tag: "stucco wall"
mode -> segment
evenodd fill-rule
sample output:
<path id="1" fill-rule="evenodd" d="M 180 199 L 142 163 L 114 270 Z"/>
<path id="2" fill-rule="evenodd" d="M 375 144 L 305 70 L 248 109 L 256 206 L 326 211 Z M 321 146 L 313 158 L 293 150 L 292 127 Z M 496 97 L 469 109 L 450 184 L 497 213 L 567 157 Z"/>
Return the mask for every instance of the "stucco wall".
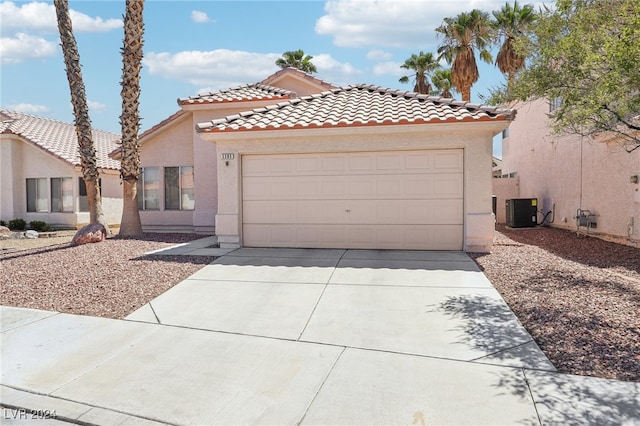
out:
<path id="1" fill-rule="evenodd" d="M 465 187 L 464 206 L 465 221 L 464 238 L 464 249 L 470 251 L 488 251 L 493 239 L 494 221 L 492 211 L 492 136 L 501 130 L 505 123 L 471 123 L 463 125 L 451 124 L 416 126 L 385 126 L 384 133 L 378 128 L 302 130 L 242 132 L 231 134 L 202 134 L 202 138 L 217 145 L 219 210 L 216 216 L 216 232 L 222 245 L 240 245 L 242 240 L 241 183 L 240 159 L 243 154 L 359 151 L 375 151 L 413 149 L 435 149 L 464 148 Z M 236 157 L 227 164 L 219 156 L 223 153 L 233 153 Z"/>
<path id="2" fill-rule="evenodd" d="M 0 176 L 2 180 L 0 198 L 1 202 L 0 211 L 0 218 L 6 221 L 17 218 L 21 218 L 28 222 L 36 220 L 43 221 L 57 228 L 75 228 L 84 223 L 88 223 L 88 213 L 79 212 L 79 191 L 78 178 L 82 176 L 80 169 L 18 138 L 9 138 L 5 136 L 0 143 L 0 162 L 3 166 L 0 170 Z M 74 203 L 73 212 L 27 212 L 26 183 L 26 178 L 58 178 L 69 177 L 73 178 L 73 197 Z M 103 210 L 109 224 L 119 224 L 122 209 L 121 192 L 119 185 L 118 171 L 110 171 L 101 174 L 103 189 Z M 48 182 L 50 199 L 50 187 Z"/>
<path id="3" fill-rule="evenodd" d="M 631 176 L 640 174 L 640 149 L 627 154 L 616 141 L 607 143 L 575 135 L 552 135 L 548 126 L 549 103 L 543 99 L 516 106 L 518 113 L 509 130 L 509 136 L 503 140 L 503 174 L 516 173 L 520 180 L 520 197 L 538 197 L 542 212 L 554 210 L 552 226 L 576 230 L 575 216 L 578 209 L 589 210 L 596 214 L 597 228 L 592 231 L 605 238 L 633 244 L 640 242 L 640 197 L 637 196 L 640 186 L 630 182 Z"/>
<path id="4" fill-rule="evenodd" d="M 189 166 L 194 166 L 194 178 L 202 171 L 194 161 L 193 133 L 194 133 L 191 117 L 189 115 L 178 118 L 175 123 L 165 126 L 143 141 L 141 149 L 141 167 L 159 167 L 159 202 L 160 210 L 139 211 L 144 231 L 193 231 L 193 222 L 194 210 L 165 210 L 164 201 L 164 167 Z M 199 205 L 204 203 L 196 191 L 195 198 L 195 209 L 199 209 Z"/>

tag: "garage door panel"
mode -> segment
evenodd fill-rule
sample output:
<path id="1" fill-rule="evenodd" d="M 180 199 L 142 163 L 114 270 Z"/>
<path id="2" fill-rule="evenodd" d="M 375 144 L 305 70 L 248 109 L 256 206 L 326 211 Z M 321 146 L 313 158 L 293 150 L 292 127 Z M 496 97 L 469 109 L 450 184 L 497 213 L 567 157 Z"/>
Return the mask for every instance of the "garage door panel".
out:
<path id="1" fill-rule="evenodd" d="M 266 224 L 290 224 L 294 223 L 326 225 L 333 224 L 395 225 L 434 224 L 461 224 L 463 217 L 463 205 L 462 200 L 448 200 L 404 200 L 400 209 L 396 201 L 392 200 L 303 200 L 296 201 L 286 200 L 276 203 L 266 200 L 245 201 L 243 223 Z"/>
<path id="2" fill-rule="evenodd" d="M 294 178 L 290 177 L 245 177 L 243 183 L 243 200 L 280 200 L 303 199 L 426 199 L 458 198 L 462 200 L 463 186 L 463 180 L 460 174 L 448 174 L 420 175 L 416 174 L 406 175 L 368 175 L 346 176 L 302 176 Z"/>
<path id="3" fill-rule="evenodd" d="M 347 223 L 354 224 L 379 225 L 390 224 L 396 225 L 435 224 L 462 224 L 462 200 L 403 200 L 401 207 L 395 200 L 351 200 L 346 204 L 347 216 Z"/>
<path id="4" fill-rule="evenodd" d="M 277 203 L 267 200 L 253 200 L 244 202 L 243 217 L 243 223 L 270 224 L 289 224 L 293 223 L 314 224 L 348 223 L 347 214 L 344 200 L 301 200 L 297 201 L 291 200 L 282 200 Z"/>
<path id="5" fill-rule="evenodd" d="M 314 226 L 310 225 L 253 225 L 245 224 L 244 229 L 245 247 L 267 247 L 320 248 L 403 249 L 430 250 L 460 250 L 462 243 L 462 225 L 419 225 L 408 228 L 401 226 L 385 225 L 374 229 L 362 227 L 351 228 L 345 225 Z"/>
<path id="6" fill-rule="evenodd" d="M 340 153 L 330 154 L 324 153 L 310 154 L 243 156 L 243 176 L 275 176 L 342 175 L 373 174 L 462 173 L 463 169 L 463 157 L 462 150 L 431 150 L 423 151 L 384 152 L 366 153 Z"/>
<path id="7" fill-rule="evenodd" d="M 243 184 L 243 244 L 247 246 L 350 248 L 444 249 L 457 250 L 462 248 L 463 224 L 463 149 L 410 151 L 257 155 L 243 156 L 242 164 Z"/>
<path id="8" fill-rule="evenodd" d="M 440 151 L 434 151 L 434 169 L 439 171 L 443 171 L 445 170 L 449 171 L 462 173 L 463 169 L 463 150 L 442 150 Z"/>

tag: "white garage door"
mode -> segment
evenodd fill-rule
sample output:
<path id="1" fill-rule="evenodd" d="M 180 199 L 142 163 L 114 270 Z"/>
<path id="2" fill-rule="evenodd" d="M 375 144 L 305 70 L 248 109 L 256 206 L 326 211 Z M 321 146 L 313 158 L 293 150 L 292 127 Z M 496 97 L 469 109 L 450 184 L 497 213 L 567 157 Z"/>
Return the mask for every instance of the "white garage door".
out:
<path id="1" fill-rule="evenodd" d="M 363 248 L 402 249 L 462 250 L 463 230 L 463 149 L 407 151 L 258 155 L 242 156 L 243 230 L 243 245 L 249 247 Z"/>

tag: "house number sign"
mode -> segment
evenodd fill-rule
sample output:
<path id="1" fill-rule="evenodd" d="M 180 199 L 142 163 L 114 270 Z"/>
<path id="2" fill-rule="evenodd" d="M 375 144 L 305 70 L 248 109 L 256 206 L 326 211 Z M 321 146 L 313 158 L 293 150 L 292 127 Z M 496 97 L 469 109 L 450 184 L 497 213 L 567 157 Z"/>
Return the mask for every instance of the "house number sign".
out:
<path id="1" fill-rule="evenodd" d="M 221 159 L 224 160 L 230 160 L 234 159 L 234 153 L 221 153 Z"/>

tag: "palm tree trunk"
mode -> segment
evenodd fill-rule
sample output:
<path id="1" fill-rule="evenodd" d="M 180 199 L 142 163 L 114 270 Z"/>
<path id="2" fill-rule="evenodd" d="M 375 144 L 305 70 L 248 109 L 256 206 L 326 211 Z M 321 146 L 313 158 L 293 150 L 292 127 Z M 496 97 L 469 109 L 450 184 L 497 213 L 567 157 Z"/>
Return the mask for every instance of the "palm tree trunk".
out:
<path id="1" fill-rule="evenodd" d="M 134 180 L 133 182 L 124 180 L 123 183 L 123 212 L 119 234 L 120 237 L 134 237 L 142 234 L 142 227 L 138 207 L 136 183 Z"/>
<path id="2" fill-rule="evenodd" d="M 461 90 L 462 100 L 466 102 L 470 102 L 471 100 L 471 86 L 466 86 Z"/>
<path id="3" fill-rule="evenodd" d="M 120 119 L 122 133 L 121 156 L 121 178 L 123 182 L 123 211 L 119 236 L 124 237 L 133 237 L 142 235 L 142 228 L 138 206 L 136 184 L 140 174 L 140 148 L 138 139 L 139 123 L 140 70 L 143 53 L 143 35 L 144 31 L 143 16 L 144 0 L 127 0 L 124 21 L 124 43 L 122 51 L 123 61 L 123 69 L 121 86 L 122 112 Z"/>
<path id="4" fill-rule="evenodd" d="M 89 117 L 85 87 L 82 76 L 76 40 L 73 34 L 72 27 L 67 0 L 54 0 L 67 77 L 69 84 L 75 120 L 75 125 L 79 148 L 79 153 L 81 161 L 81 169 L 86 186 L 90 217 L 90 224 L 101 223 L 110 237 L 111 232 L 106 221 L 102 208 L 101 195 L 98 183 L 99 179 L 99 171 L 97 166 L 96 153 L 92 137 L 91 121 Z"/>

